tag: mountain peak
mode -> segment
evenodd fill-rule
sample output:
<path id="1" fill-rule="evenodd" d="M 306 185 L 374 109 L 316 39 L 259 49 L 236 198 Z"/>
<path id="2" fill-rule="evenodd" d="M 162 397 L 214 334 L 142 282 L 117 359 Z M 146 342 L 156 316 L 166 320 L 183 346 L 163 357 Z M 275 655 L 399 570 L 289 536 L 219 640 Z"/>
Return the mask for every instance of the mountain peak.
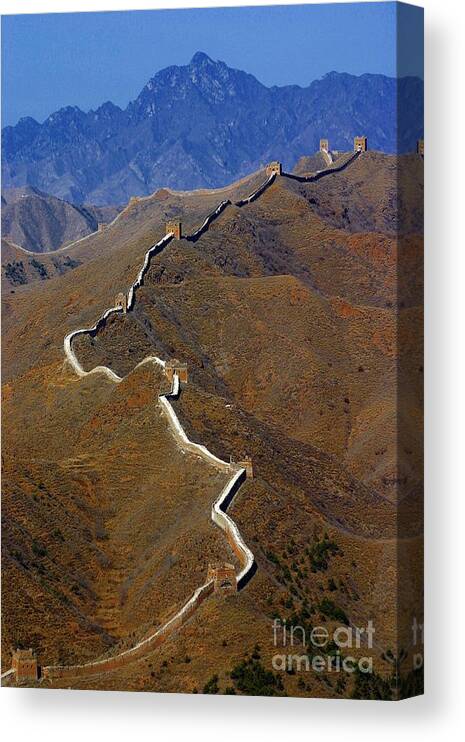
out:
<path id="1" fill-rule="evenodd" d="M 188 64 L 169 66 L 157 72 L 123 111 L 109 102 L 86 114 L 71 105 L 53 114 L 42 124 L 27 119 L 3 131 L 3 186 L 20 186 L 26 183 L 74 202 L 123 203 L 133 195 L 146 195 L 163 186 L 185 189 L 222 186 L 258 168 L 265 162 L 279 158 L 287 169 L 301 156 L 317 150 L 321 136 L 329 136 L 331 148 L 346 151 L 353 149 L 353 136 L 361 132 L 367 135 L 371 148 L 389 152 L 414 150 L 417 139 L 422 136 L 422 107 L 423 85 L 419 79 L 397 80 L 370 75 L 362 78 L 334 72 L 302 89 L 297 86 L 267 87 L 251 75 L 197 50 Z M 400 94 L 408 103 L 401 142 L 397 135 L 396 98 Z"/>
<path id="2" fill-rule="evenodd" d="M 49 123 L 51 124 L 67 122 L 79 119 L 83 119 L 86 115 L 78 106 L 74 105 L 69 105 L 59 109 L 53 113 L 46 119 L 45 124 Z"/>
<path id="3" fill-rule="evenodd" d="M 213 60 L 205 53 L 201 51 L 197 51 L 194 55 L 191 60 L 190 65 L 199 66 L 199 65 L 214 64 Z"/>

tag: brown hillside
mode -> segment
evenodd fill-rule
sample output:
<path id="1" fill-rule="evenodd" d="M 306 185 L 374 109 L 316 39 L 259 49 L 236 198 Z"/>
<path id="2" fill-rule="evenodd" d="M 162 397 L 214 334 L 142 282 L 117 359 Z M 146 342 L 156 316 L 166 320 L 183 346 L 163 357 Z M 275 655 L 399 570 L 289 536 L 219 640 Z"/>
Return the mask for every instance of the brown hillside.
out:
<path id="1" fill-rule="evenodd" d="M 110 223 L 120 210 L 116 207 L 77 206 L 28 186 L 18 188 L 8 188 L 2 191 L 2 235 L 27 250 L 37 253 L 45 253 L 56 250 L 62 246 L 96 231 L 99 223 Z"/>
<path id="2" fill-rule="evenodd" d="M 151 366 L 134 367 L 149 353 L 188 362 L 189 380 L 175 406 L 188 435 L 222 457 L 252 455 L 255 475 L 239 492 L 230 512 L 257 558 L 259 572 L 241 593 L 225 600 L 208 599 L 187 626 L 161 649 L 118 671 L 86 680 L 64 682 L 65 686 L 198 692 L 217 673 L 222 693 L 232 682 L 227 673 L 258 643 L 261 663 L 270 669 L 273 616 L 306 618 L 314 624 L 338 625 L 331 604 L 357 625 L 372 618 L 376 624 L 375 668 L 385 673 L 381 651 L 408 640 L 395 609 L 400 576 L 396 562 L 400 550 L 413 568 L 402 576 L 411 611 L 420 579 L 421 483 L 420 439 L 422 366 L 418 332 L 421 298 L 420 178 L 416 160 L 399 158 L 419 188 L 406 187 L 403 209 L 410 211 L 407 233 L 398 245 L 392 215 L 396 158 L 368 153 L 341 172 L 309 184 L 281 177 L 258 199 L 245 207 L 229 207 L 197 242 L 173 241 L 152 261 L 132 313 L 113 317 L 95 337 L 81 336 L 73 343 L 76 354 L 87 371 L 102 362 L 126 378 L 117 386 L 96 374 L 79 381 L 64 362 L 63 337 L 72 330 L 90 325 L 136 277 L 146 250 L 165 233 L 165 220 L 180 216 L 187 234 L 223 199 L 238 200 L 263 181 L 263 172 L 222 191 L 183 193 L 161 192 L 129 204 L 112 227 L 61 253 L 83 262 L 70 272 L 4 292 L 4 444 L 6 449 L 3 542 L 3 664 L 8 667 L 11 646 L 20 642 L 37 649 L 41 663 L 88 660 L 131 645 L 172 614 L 204 579 L 210 559 L 233 560 L 225 535 L 210 521 L 210 507 L 225 481 L 212 467 L 179 451 L 157 404 L 161 375 Z M 295 695 L 349 696 L 354 682 L 339 686 L 336 678 L 309 673 L 302 688 L 296 676 L 283 676 L 284 690 Z M 399 435 L 399 385 L 407 418 Z M 399 264 L 411 266 L 411 275 L 399 282 Z M 404 519 L 399 521 L 395 503 L 402 497 Z"/>

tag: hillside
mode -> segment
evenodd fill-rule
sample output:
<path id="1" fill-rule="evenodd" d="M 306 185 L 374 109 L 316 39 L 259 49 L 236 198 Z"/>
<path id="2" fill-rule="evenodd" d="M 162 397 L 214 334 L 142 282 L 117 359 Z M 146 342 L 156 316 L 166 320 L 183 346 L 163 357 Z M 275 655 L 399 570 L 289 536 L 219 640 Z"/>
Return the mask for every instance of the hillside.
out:
<path id="1" fill-rule="evenodd" d="M 61 275 L 81 264 L 80 258 L 61 253 L 55 254 L 46 253 L 40 254 L 29 253 L 6 239 L 2 239 L 1 257 L 2 275 L 2 290 L 14 293 L 18 287 L 34 282 L 45 281 L 56 275 Z"/>
<path id="2" fill-rule="evenodd" d="M 222 693 L 232 682 L 228 673 L 249 653 L 269 668 L 273 652 L 271 625 L 274 615 L 331 626 L 342 616 L 359 626 L 371 618 L 376 622 L 375 669 L 385 675 L 381 651 L 408 642 L 409 625 L 394 610 L 400 584 L 407 597 L 416 595 L 421 578 L 421 546 L 421 463 L 411 451 L 421 450 L 421 349 L 420 345 L 422 237 L 417 228 L 422 182 L 421 160 L 365 153 L 345 169 L 311 184 L 280 176 L 258 199 L 242 207 L 230 205 L 197 241 L 173 241 L 151 262 L 132 313 L 112 317 L 96 335 L 76 338 L 74 349 L 86 370 L 104 362 L 126 378 L 117 386 L 95 374 L 80 381 L 63 362 L 63 336 L 72 330 L 90 326 L 136 278 L 146 250 L 164 234 L 165 220 L 182 215 L 184 233 L 188 235 L 221 200 L 242 198 L 263 181 L 263 172 L 220 192 L 174 193 L 166 189 L 129 205 L 111 227 L 64 252 L 83 261 L 70 272 L 41 283 L 27 283 L 4 295 L 4 432 L 6 447 L 3 541 L 5 620 L 2 649 L 4 664 L 17 641 L 36 648 L 42 663 L 82 661 L 133 643 L 174 611 L 204 576 L 211 558 L 234 560 L 226 541 L 207 515 L 222 483 L 209 468 L 177 449 L 156 403 L 161 378 L 151 369 L 135 365 L 149 353 L 188 362 L 189 381 L 174 406 L 189 436 L 222 457 L 252 455 L 255 476 L 240 491 L 230 511 L 258 560 L 258 572 L 244 591 L 224 600 L 206 600 L 190 623 L 158 651 L 112 674 L 65 683 L 73 687 L 200 691 L 215 673 Z M 355 689 L 352 680 L 341 686 L 331 674 L 306 674 L 303 688 L 297 676 L 283 673 L 283 691 L 298 695 L 348 696 Z M 395 164 L 407 172 L 401 208 L 410 216 L 399 244 L 387 206 L 396 192 Z M 397 401 L 401 393 L 407 419 L 399 419 Z M 399 551 L 409 571 L 396 568 Z M 8 585 L 21 597 L 13 603 Z M 400 264 L 407 279 L 398 282 Z M 405 601 L 405 611 L 417 608 Z"/>
<path id="3" fill-rule="evenodd" d="M 83 264 L 99 255 L 108 257 L 112 251 L 125 247 L 136 249 L 141 261 L 148 246 L 157 240 L 162 233 L 164 220 L 182 214 L 187 226 L 192 228 L 205 217 L 205 209 L 210 212 L 219 201 L 228 195 L 234 199 L 239 199 L 255 189 L 261 181 L 262 173 L 256 172 L 224 189 L 202 190 L 191 192 L 174 192 L 168 189 L 160 189 L 147 198 L 132 198 L 123 210 L 119 212 L 113 224 L 101 231 L 93 232 L 79 242 L 63 248 L 53 254 L 28 255 L 24 250 L 6 239 L 2 240 L 2 286 L 5 291 L 14 292 L 20 287 L 32 282 L 45 281 L 56 275 L 60 275 Z M 122 289 L 130 282 L 127 276 L 124 280 L 120 278 L 120 285 Z M 113 266 L 107 266 L 107 270 Z"/>
<path id="4" fill-rule="evenodd" d="M 29 251 L 40 253 L 50 252 L 91 233 L 97 231 L 99 224 L 105 224 L 112 221 L 120 210 L 115 207 L 76 206 L 30 187 L 6 188 L 2 193 L 2 233 L 3 237 Z"/>
<path id="5" fill-rule="evenodd" d="M 3 186 L 30 185 L 73 203 L 114 204 L 125 203 L 132 195 L 146 195 L 164 186 L 186 189 L 222 186 L 260 168 L 269 160 L 280 159 L 289 171 L 301 156 L 317 149 L 320 137 L 328 136 L 332 149 L 346 151 L 352 147 L 353 136 L 360 134 L 360 121 L 373 149 L 389 152 L 413 152 L 422 133 L 423 83 L 419 78 L 408 77 L 397 80 L 380 75 L 365 74 L 358 77 L 333 71 L 303 88 L 295 85 L 266 87 L 251 75 L 211 59 L 205 53 L 197 52 L 188 65 L 168 67 L 156 73 L 124 111 L 108 101 L 94 111 L 84 112 L 74 105 L 52 113 L 42 124 L 28 117 L 4 129 L 2 138 Z M 405 110 L 405 118 L 397 139 L 397 109 Z"/>

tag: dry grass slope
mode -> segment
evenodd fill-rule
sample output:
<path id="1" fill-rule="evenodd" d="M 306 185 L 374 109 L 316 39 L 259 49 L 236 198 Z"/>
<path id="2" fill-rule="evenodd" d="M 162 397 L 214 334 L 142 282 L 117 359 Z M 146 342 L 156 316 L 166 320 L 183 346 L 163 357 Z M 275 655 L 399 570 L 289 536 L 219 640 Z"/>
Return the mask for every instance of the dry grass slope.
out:
<path id="1" fill-rule="evenodd" d="M 130 205 L 110 230 L 63 252 L 83 263 L 61 277 L 22 286 L 4 296 L 4 418 L 6 450 L 4 516 L 4 664 L 8 664 L 10 647 L 20 641 L 39 649 L 41 662 L 82 661 L 125 645 L 168 616 L 204 577 L 208 557 L 232 559 L 225 541 L 209 520 L 209 508 L 222 483 L 209 467 L 181 456 L 155 404 L 160 380 L 149 367 L 131 371 L 148 352 L 187 361 L 190 381 L 176 407 L 189 435 L 220 456 L 252 454 L 256 476 L 240 491 L 231 513 L 258 559 L 259 572 L 244 592 L 221 603 L 207 600 L 189 625 L 157 653 L 113 674 L 78 682 L 80 687 L 199 691 L 215 672 L 224 692 L 231 668 L 259 642 L 264 665 L 270 667 L 272 617 L 307 614 L 312 622 L 334 623 L 325 598 L 354 622 L 377 622 L 377 669 L 385 671 L 378 654 L 404 640 L 395 607 L 399 581 L 398 548 L 418 563 L 421 526 L 420 488 L 421 350 L 415 333 L 421 318 L 421 231 L 417 214 L 422 195 L 417 160 L 399 158 L 412 176 L 400 207 L 411 214 L 401 241 L 396 240 L 396 158 L 369 153 L 344 170 L 313 185 L 280 178 L 260 199 L 241 209 L 230 207 L 196 243 L 174 242 L 153 261 L 132 314 L 114 318 L 93 338 L 84 335 L 75 341 L 76 353 L 86 369 L 102 362 L 128 377 L 117 388 L 95 377 L 77 381 L 63 365 L 62 342 L 66 331 L 91 324 L 134 279 L 147 248 L 163 235 L 165 219 L 181 215 L 187 233 L 221 200 L 250 193 L 259 176 L 226 191 L 183 194 L 162 191 Z M 301 688 L 296 677 L 285 677 L 286 692 L 299 695 L 347 696 L 352 689 L 312 675 Z M 400 383 L 408 418 L 399 437 L 397 398 Z M 421 567 L 402 577 L 409 595 L 416 595 Z M 411 269 L 401 284 L 398 275 L 407 265 Z M 395 503 L 403 497 L 402 522 Z"/>

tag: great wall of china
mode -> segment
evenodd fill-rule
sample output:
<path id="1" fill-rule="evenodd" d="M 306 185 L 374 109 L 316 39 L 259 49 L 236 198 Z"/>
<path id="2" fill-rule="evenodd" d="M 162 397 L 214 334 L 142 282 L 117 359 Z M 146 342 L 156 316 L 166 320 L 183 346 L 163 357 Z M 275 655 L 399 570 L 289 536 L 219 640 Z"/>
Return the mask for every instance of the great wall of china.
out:
<path id="1" fill-rule="evenodd" d="M 189 440 L 168 398 L 178 398 L 181 383 L 187 381 L 186 366 L 175 361 L 166 362 L 157 356 L 147 356 L 135 368 L 148 363 L 160 366 L 171 383 L 171 389 L 158 397 L 159 403 L 177 443 L 181 448 L 202 458 L 220 471 L 233 473 L 231 477 L 212 506 L 211 515 L 213 522 L 225 532 L 229 543 L 241 566 L 240 572 L 236 574 L 233 565 L 227 564 L 209 566 L 206 582 L 195 590 L 192 596 L 169 621 L 132 647 L 113 656 L 77 665 L 51 665 L 38 668 L 33 650 L 18 649 L 13 653 L 12 667 L 1 675 L 2 680 L 14 676 L 16 681 L 41 679 L 48 680 L 89 676 L 111 671 L 140 658 L 157 647 L 187 622 L 204 600 L 214 592 L 228 594 L 243 589 L 256 571 L 257 567 L 253 553 L 245 543 L 236 524 L 226 512 L 244 481 L 252 475 L 252 461 L 227 462 L 217 457 L 204 446 Z M 64 353 L 72 369 L 80 378 L 93 374 L 101 373 L 114 383 L 120 383 L 123 379 L 107 366 L 97 366 L 86 372 L 79 362 L 72 348 L 72 340 L 79 335 L 86 334 L 95 335 L 112 314 L 130 312 L 134 307 L 137 289 L 142 286 L 152 258 L 158 254 L 174 239 L 184 239 L 195 243 L 228 206 L 242 207 L 253 202 L 269 188 L 278 176 L 284 177 L 302 182 L 314 182 L 333 173 L 340 172 L 350 165 L 367 147 L 366 137 L 355 137 L 354 142 L 354 153 L 337 166 L 330 154 L 327 140 L 320 140 L 320 151 L 327 154 L 328 168 L 308 175 L 299 175 L 283 172 L 280 162 L 272 162 L 266 168 L 266 179 L 251 195 L 238 201 L 223 200 L 205 219 L 201 226 L 190 235 L 182 236 L 181 221 L 168 221 L 166 235 L 147 250 L 142 266 L 127 295 L 119 294 L 113 307 L 107 309 L 92 327 L 78 329 L 69 333 L 64 340 Z M 124 212 L 121 212 L 112 223 L 116 222 Z"/>

